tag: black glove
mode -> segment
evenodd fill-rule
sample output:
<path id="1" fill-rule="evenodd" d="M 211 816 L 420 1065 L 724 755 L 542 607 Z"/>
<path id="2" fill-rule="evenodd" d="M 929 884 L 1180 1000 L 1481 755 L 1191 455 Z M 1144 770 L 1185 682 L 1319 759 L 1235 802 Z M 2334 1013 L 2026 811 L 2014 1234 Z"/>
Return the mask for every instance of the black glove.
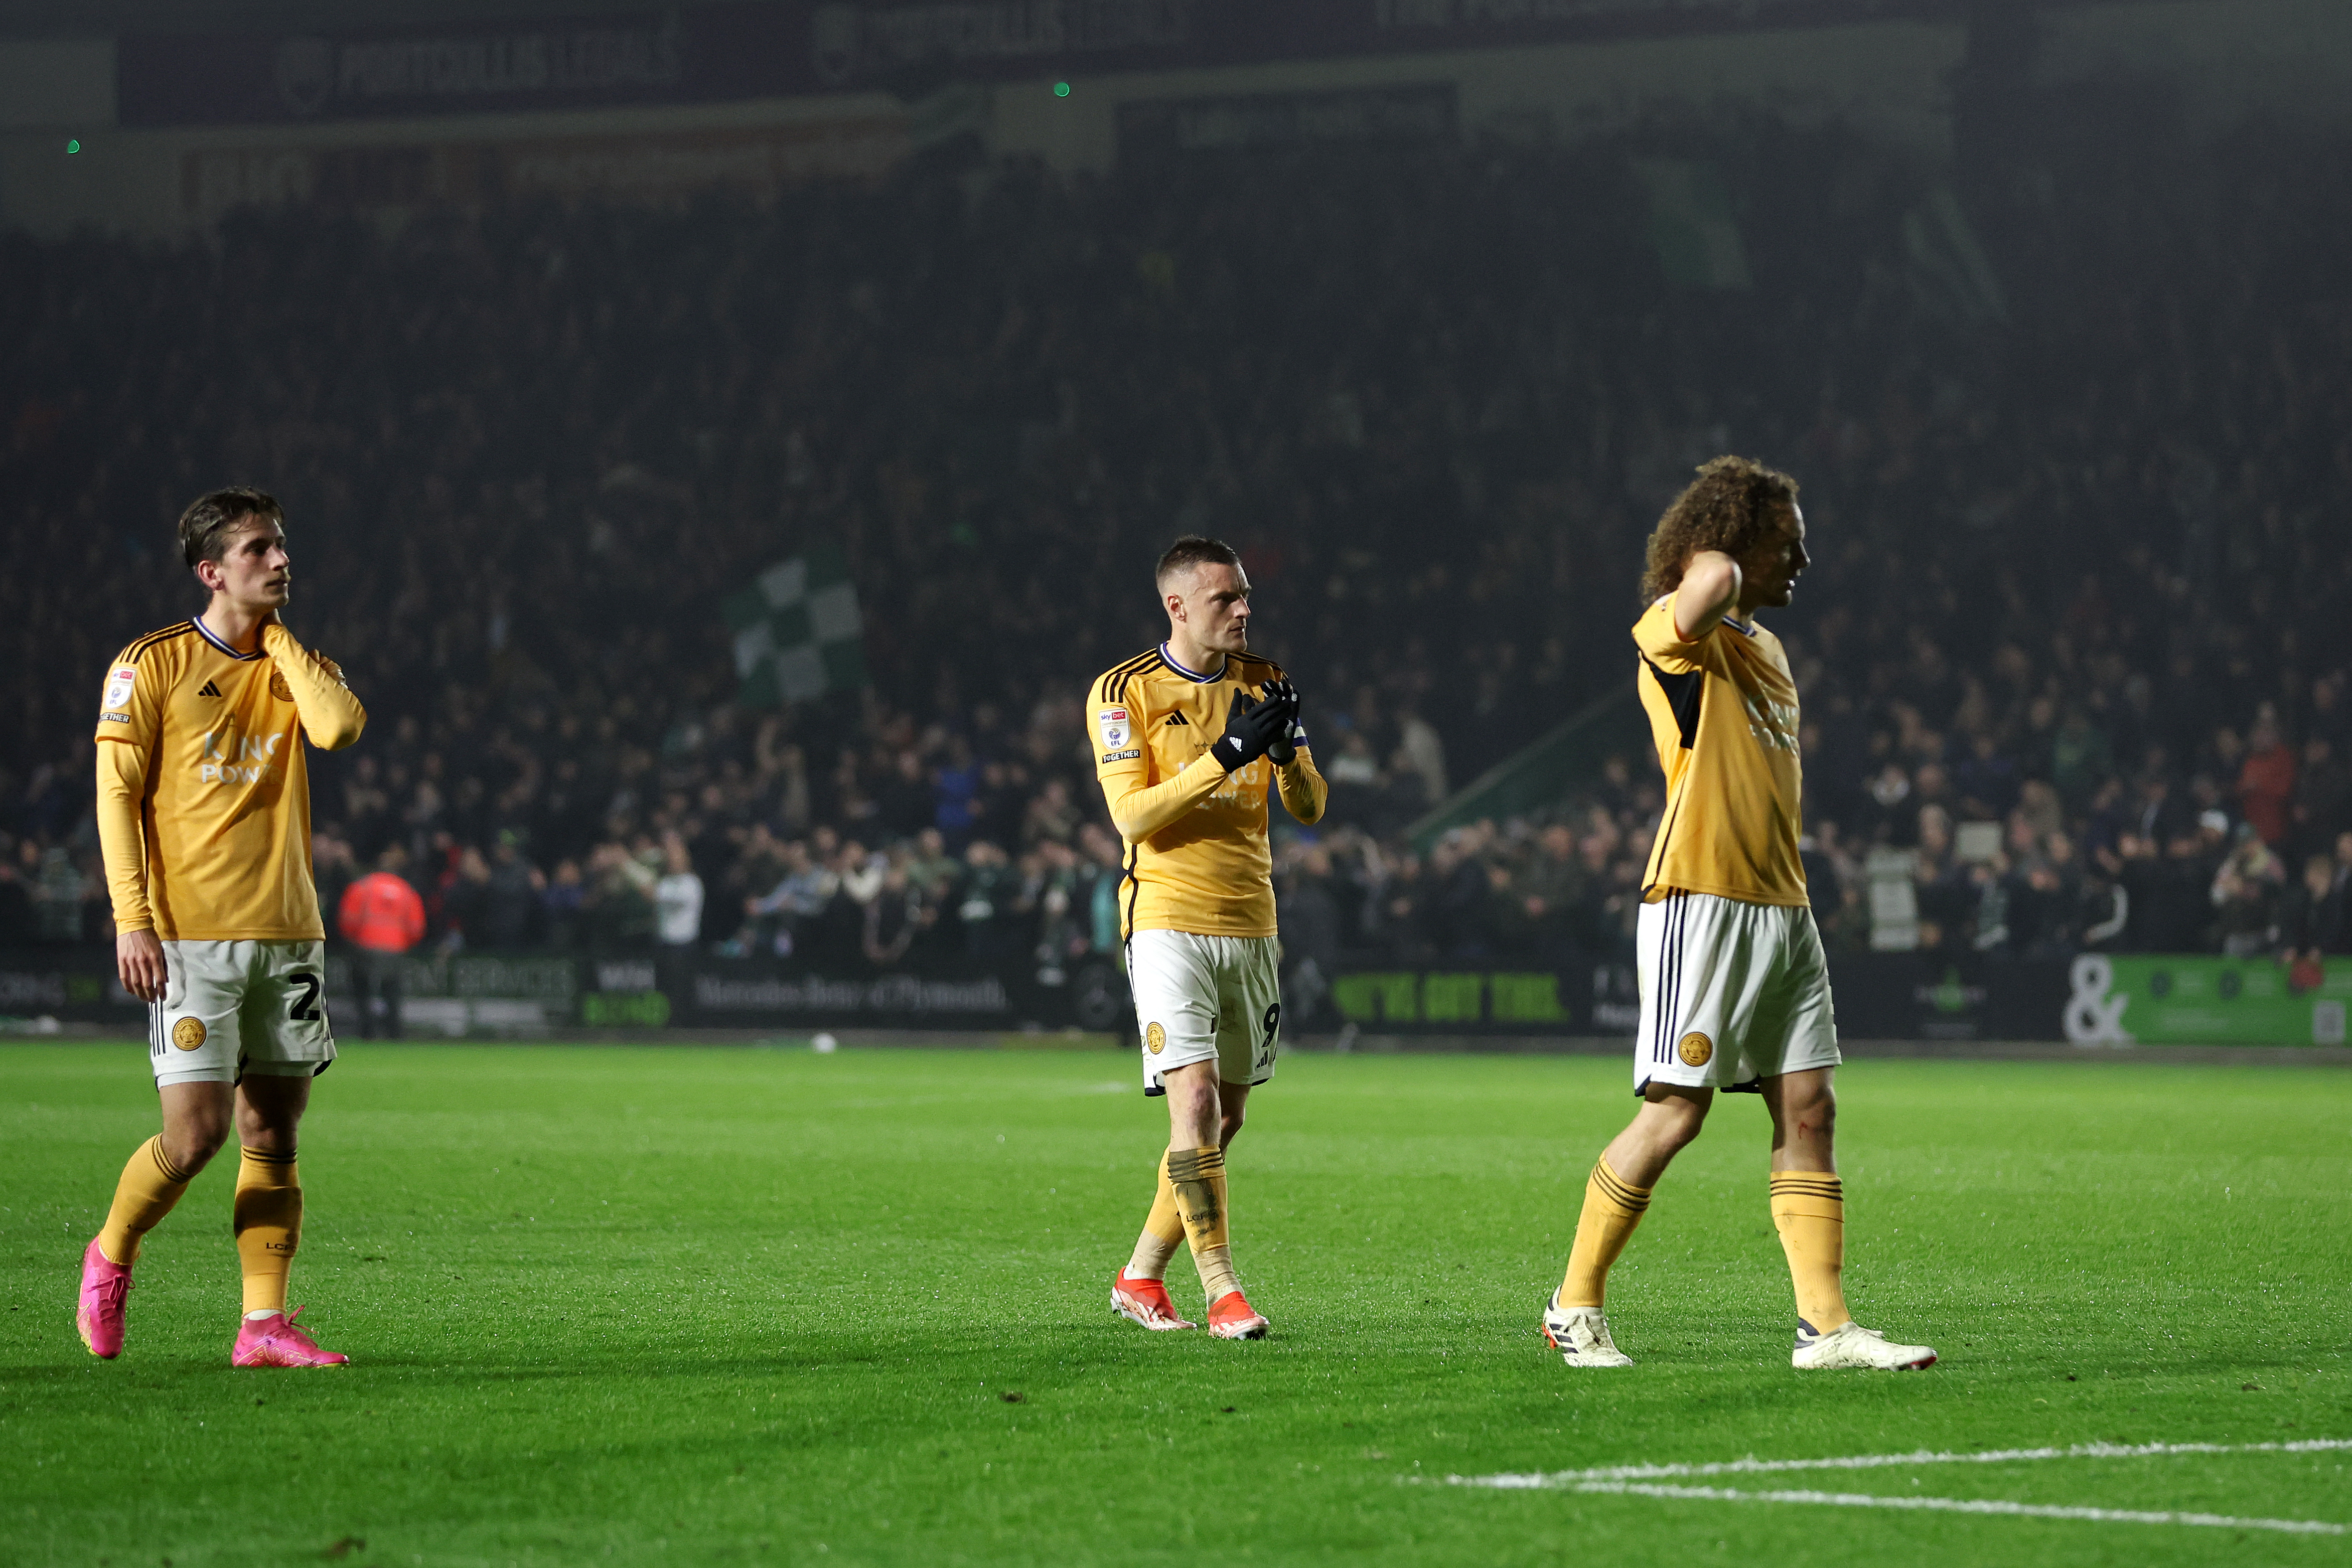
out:
<path id="1" fill-rule="evenodd" d="M 1286 732 L 1289 712 L 1277 704 L 1251 698 L 1246 692 L 1236 690 L 1223 734 L 1211 747 L 1210 753 L 1228 774 L 1265 754 L 1274 738 Z"/>
<path id="2" fill-rule="evenodd" d="M 1299 714 L 1299 698 L 1295 685 L 1286 677 L 1265 685 L 1262 688 L 1266 704 L 1278 704 L 1286 709 L 1287 714 L 1278 737 L 1268 744 L 1266 753 L 1268 759 L 1278 766 L 1288 766 L 1296 758 L 1293 732 Z"/>

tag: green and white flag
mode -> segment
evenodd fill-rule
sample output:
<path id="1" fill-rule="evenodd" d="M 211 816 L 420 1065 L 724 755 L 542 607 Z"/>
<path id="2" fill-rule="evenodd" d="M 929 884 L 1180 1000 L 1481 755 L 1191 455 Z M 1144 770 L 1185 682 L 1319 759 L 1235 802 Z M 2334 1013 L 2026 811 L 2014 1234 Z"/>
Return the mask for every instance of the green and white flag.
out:
<path id="1" fill-rule="evenodd" d="M 722 606 L 740 683 L 738 700 L 746 706 L 776 706 L 867 684 L 862 641 L 862 619 L 845 559 L 837 547 L 819 546 L 762 571 L 749 590 L 726 599 Z"/>

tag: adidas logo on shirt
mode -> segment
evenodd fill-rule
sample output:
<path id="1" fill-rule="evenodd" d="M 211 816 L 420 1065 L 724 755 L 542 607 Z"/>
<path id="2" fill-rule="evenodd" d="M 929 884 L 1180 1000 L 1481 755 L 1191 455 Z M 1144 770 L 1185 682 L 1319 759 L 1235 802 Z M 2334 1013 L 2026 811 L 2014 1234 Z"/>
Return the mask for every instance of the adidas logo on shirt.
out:
<path id="1" fill-rule="evenodd" d="M 218 689 L 215 682 L 207 680 L 198 692 L 198 695 L 218 698 L 222 696 L 222 693 Z"/>
<path id="2" fill-rule="evenodd" d="M 1167 723 L 1169 727 L 1189 727 L 1189 722 L 1181 713 L 1172 713 L 1169 717 Z"/>

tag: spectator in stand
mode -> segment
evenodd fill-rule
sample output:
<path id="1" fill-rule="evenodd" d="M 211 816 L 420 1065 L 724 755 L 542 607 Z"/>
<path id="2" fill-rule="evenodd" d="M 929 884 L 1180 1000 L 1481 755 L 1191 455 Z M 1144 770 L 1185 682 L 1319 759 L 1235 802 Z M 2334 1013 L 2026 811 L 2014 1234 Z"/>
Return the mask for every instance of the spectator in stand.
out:
<path id="1" fill-rule="evenodd" d="M 2292 807 L 2295 791 L 2295 765 L 2294 754 L 2284 742 L 2274 708 L 2265 702 L 2249 735 L 2246 753 L 2236 779 L 2236 797 L 2245 821 L 2252 826 L 2263 843 L 2274 849 L 2285 844 L 2292 822 Z"/>
<path id="2" fill-rule="evenodd" d="M 463 950 L 469 941 L 483 943 L 491 877 L 490 866 L 479 849 L 472 844 L 457 845 L 453 842 L 446 847 L 455 868 L 442 879 L 440 896 L 441 951 L 452 954 Z"/>
<path id="3" fill-rule="evenodd" d="M 2216 873 L 2210 890 L 2223 953 L 2242 957 L 2273 949 L 2278 942 L 2284 876 L 2283 865 L 2250 821 L 2238 825 L 2234 844 Z"/>
<path id="4" fill-rule="evenodd" d="M 2292 964 L 2298 961 L 2317 962 L 2326 956 L 2352 953 L 2352 922 L 2347 922 L 2347 891 L 2336 877 L 2336 866 L 2330 856 L 2312 855 L 2305 862 L 2302 876 L 2283 900 L 2279 927 L 2282 960 Z"/>
<path id="5" fill-rule="evenodd" d="M 586 942 L 591 952 L 603 953 L 642 950 L 650 946 L 656 922 L 652 893 L 657 879 L 658 852 L 649 844 L 636 853 L 620 842 L 609 841 L 595 848 L 587 865 L 587 892 L 583 909 Z"/>
<path id="6" fill-rule="evenodd" d="M 675 831 L 666 835 L 662 844 L 664 873 L 654 885 L 653 894 L 656 921 L 656 939 L 664 947 L 689 950 L 699 940 L 705 894 L 703 882 L 695 871 L 684 840 Z"/>
<path id="7" fill-rule="evenodd" d="M 340 911 L 343 894 L 360 875 L 352 846 L 331 831 L 314 830 L 311 838 L 313 874 L 320 912 Z M 340 943 L 339 934 L 331 930 L 330 936 Z"/>
<path id="8" fill-rule="evenodd" d="M 986 840 L 973 841 L 965 852 L 966 873 L 956 916 L 961 927 L 963 949 L 967 956 L 992 969 L 1017 961 L 1026 946 L 1021 935 L 1019 901 L 1020 879 L 1001 847 Z"/>
<path id="9" fill-rule="evenodd" d="M 982 774 L 968 742 L 961 737 L 950 737 L 949 756 L 934 772 L 933 824 L 950 852 L 961 854 L 970 841 L 978 820 Z"/>
<path id="10" fill-rule="evenodd" d="M 375 870 L 352 883 L 339 900 L 337 924 L 342 936 L 358 950 L 357 974 L 361 996 L 361 1038 L 401 1038 L 405 956 L 424 936 L 426 925 L 423 900 L 403 873 L 409 860 L 404 847 L 394 842 L 380 852 Z"/>
<path id="11" fill-rule="evenodd" d="M 1512 878 L 1510 890 L 1515 898 L 1513 927 L 1517 939 L 1510 946 L 1527 956 L 1552 961 L 1564 959 L 1579 935 L 1574 913 L 1586 902 L 1585 878 L 1573 830 L 1563 821 L 1547 826 L 1537 838 L 1536 853 L 1524 862 Z"/>
<path id="12" fill-rule="evenodd" d="M 586 890 L 580 864 L 570 858 L 560 861 L 548 881 L 542 897 L 541 913 L 550 945 L 560 952 L 576 949 L 582 938 Z"/>
<path id="13" fill-rule="evenodd" d="M 496 951 L 511 952 L 525 949 L 539 941 L 547 879 L 522 856 L 517 833 L 501 829 L 490 862 L 478 915 L 480 944 Z"/>
<path id="14" fill-rule="evenodd" d="M 2333 739 L 2315 728 L 2305 742 L 2302 764 L 2297 773 L 2292 813 L 2292 842 L 2304 855 L 2325 854 L 2330 847 L 2333 825 L 2352 820 L 2352 774 L 2338 758 Z"/>
<path id="15" fill-rule="evenodd" d="M 1391 767 L 1391 773 L 1418 779 L 1422 805 L 1434 806 L 1444 800 L 1449 789 L 1444 743 L 1438 731 L 1413 708 L 1406 708 L 1398 717 L 1398 747 Z"/>
<path id="16" fill-rule="evenodd" d="M 2015 762 L 2000 753 L 1999 736 L 1989 727 L 1978 730 L 1969 737 L 1970 754 L 1956 769 L 1953 780 L 1963 813 L 1968 820 L 2001 820 L 2007 817 L 2019 798 L 2020 781 Z"/>
<path id="17" fill-rule="evenodd" d="M 1278 891 L 1282 934 L 1284 1027 L 1301 1032 L 1318 1028 L 1339 967 L 1343 941 L 1343 915 L 1334 890 L 1332 853 L 1319 842 L 1312 842 L 1287 858 Z"/>
<path id="18" fill-rule="evenodd" d="M 887 863 L 875 895 L 865 903 L 861 946 L 867 962 L 879 969 L 895 967 L 906 957 L 911 946 L 936 916 L 936 910 L 928 906 L 919 885 L 910 877 L 904 863 Z"/>

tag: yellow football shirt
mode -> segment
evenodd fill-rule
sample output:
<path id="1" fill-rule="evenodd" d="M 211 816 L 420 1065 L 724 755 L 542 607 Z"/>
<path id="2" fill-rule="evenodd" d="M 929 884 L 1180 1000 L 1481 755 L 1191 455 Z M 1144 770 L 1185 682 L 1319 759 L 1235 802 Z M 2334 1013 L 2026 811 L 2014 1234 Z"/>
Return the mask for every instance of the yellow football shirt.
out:
<path id="1" fill-rule="evenodd" d="M 333 664 L 303 648 L 278 624 L 265 626 L 261 649 L 240 655 L 194 619 L 135 640 L 110 665 L 97 725 L 100 837 L 119 929 L 151 927 L 164 940 L 317 940 L 324 935 L 312 874 L 304 739 L 333 750 L 358 738 L 366 716 Z"/>
<path id="2" fill-rule="evenodd" d="M 1279 790 L 1286 810 L 1304 824 L 1319 820 L 1328 796 L 1302 731 L 1294 731 L 1295 760 L 1283 767 L 1260 758 L 1228 775 L 1208 751 L 1222 734 L 1235 692 L 1262 696 L 1265 684 L 1282 677 L 1278 666 L 1251 655 L 1229 655 L 1217 674 L 1194 674 L 1175 663 L 1161 647 L 1112 668 L 1090 686 L 1087 709 L 1100 784 L 1128 850 L 1121 909 L 1122 933 L 1158 928 L 1215 936 L 1271 936 L 1276 928 L 1268 831 L 1270 793 Z"/>
<path id="3" fill-rule="evenodd" d="M 1635 676 L 1667 782 L 1666 805 L 1644 874 L 1644 897 L 1654 902 L 1671 890 L 1703 893 L 1757 904 L 1801 906 L 1810 903 L 1798 848 L 1801 796 L 1798 695 L 1784 652 L 1777 638 L 1759 625 L 1725 619 L 1693 640 L 1684 641 L 1674 621 L 1672 594 L 1654 602 L 1632 629 L 1642 659 Z"/>

